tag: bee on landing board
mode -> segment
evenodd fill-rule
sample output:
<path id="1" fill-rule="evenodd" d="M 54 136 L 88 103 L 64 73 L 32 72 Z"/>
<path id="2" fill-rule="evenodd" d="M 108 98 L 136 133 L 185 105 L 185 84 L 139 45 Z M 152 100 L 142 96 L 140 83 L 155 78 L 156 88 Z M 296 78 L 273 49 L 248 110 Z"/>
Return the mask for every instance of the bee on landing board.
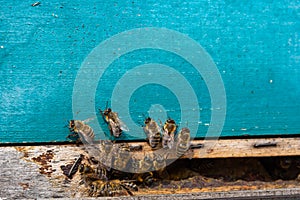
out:
<path id="1" fill-rule="evenodd" d="M 107 180 L 107 169 L 100 165 L 96 166 L 98 167 L 93 167 L 89 165 L 84 164 L 80 164 L 82 165 L 79 165 L 79 171 L 81 175 L 82 181 L 85 185 L 89 185 L 92 182 L 96 180 Z"/>
<path id="2" fill-rule="evenodd" d="M 144 125 L 143 129 L 147 137 L 148 141 L 149 144 L 152 149 L 158 149 L 160 147 L 161 135 L 161 129 L 155 121 L 149 117 L 147 118 L 146 118 L 144 122 L 145 126 Z"/>
<path id="3" fill-rule="evenodd" d="M 110 131 L 111 135 L 117 138 L 120 137 L 123 131 L 129 131 L 128 127 L 121 121 L 119 117 L 117 112 L 114 112 L 110 109 L 112 108 L 108 108 L 103 111 L 100 109 L 99 109 L 102 116 L 104 120 L 108 125 L 108 127 Z"/>
<path id="4" fill-rule="evenodd" d="M 189 150 L 190 146 L 190 130 L 187 128 L 182 128 L 180 132 L 178 134 L 176 140 L 176 155 L 178 158 L 182 156 Z"/>
<path id="5" fill-rule="evenodd" d="M 174 120 L 170 118 L 165 122 L 163 128 L 162 145 L 164 149 L 172 149 L 174 145 L 174 141 L 175 133 L 177 129 L 177 126 Z"/>
<path id="6" fill-rule="evenodd" d="M 116 179 L 114 180 L 107 181 L 97 180 L 92 182 L 89 187 L 89 196 L 96 197 L 106 196 L 110 196 L 127 195 L 125 194 L 133 195 L 132 191 L 138 191 L 138 187 L 133 183 L 130 181 L 123 181 Z"/>
<path id="7" fill-rule="evenodd" d="M 149 171 L 151 172 L 140 173 L 134 174 L 134 177 L 133 178 L 139 183 L 137 184 L 142 184 L 149 187 L 152 186 L 153 182 L 155 181 L 154 177 L 153 172 Z"/>
<path id="8" fill-rule="evenodd" d="M 126 143 L 122 143 L 118 144 L 115 144 L 112 151 L 112 164 L 113 168 L 115 168 L 121 171 L 128 171 L 130 159 L 130 148 L 128 144 Z"/>

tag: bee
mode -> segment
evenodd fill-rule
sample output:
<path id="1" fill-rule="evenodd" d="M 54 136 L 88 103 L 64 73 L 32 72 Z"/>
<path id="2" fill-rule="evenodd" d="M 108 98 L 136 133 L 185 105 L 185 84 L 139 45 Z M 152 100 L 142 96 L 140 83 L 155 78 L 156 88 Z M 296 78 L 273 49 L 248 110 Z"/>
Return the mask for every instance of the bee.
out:
<path id="1" fill-rule="evenodd" d="M 163 155 L 162 155 L 158 153 L 156 153 L 155 155 L 154 153 L 153 166 L 154 170 L 159 171 L 159 170 L 163 170 L 166 166 L 166 160 Z"/>
<path id="2" fill-rule="evenodd" d="M 189 149 L 190 145 L 190 130 L 187 128 L 182 128 L 178 135 L 177 136 L 176 151 L 176 155 L 178 158 L 185 154 Z"/>
<path id="3" fill-rule="evenodd" d="M 94 181 L 90 184 L 89 193 L 89 195 L 94 197 L 109 196 L 126 195 L 126 194 L 133 195 L 132 191 L 138 191 L 138 187 L 133 183 L 129 181 L 123 181 L 116 179 L 115 180 L 105 181 L 100 180 Z"/>
<path id="4" fill-rule="evenodd" d="M 99 147 L 100 151 L 100 162 L 104 164 L 108 167 L 112 165 L 113 152 L 114 146 L 115 144 L 110 140 L 101 140 L 100 143 Z"/>
<path id="5" fill-rule="evenodd" d="M 152 186 L 153 182 L 155 181 L 154 178 L 153 173 L 151 172 L 146 172 L 144 173 L 138 173 L 134 175 L 134 178 L 138 183 L 143 184 L 149 187 Z"/>
<path id="6" fill-rule="evenodd" d="M 126 143 L 122 143 L 120 144 L 115 144 L 112 151 L 112 167 L 121 171 L 127 171 L 129 170 L 130 154 L 130 149 L 128 144 Z"/>
<path id="7" fill-rule="evenodd" d="M 161 129 L 155 121 L 149 117 L 147 118 L 146 118 L 144 122 L 145 126 L 144 125 L 143 129 L 147 136 L 148 142 L 151 148 L 154 149 L 158 149 L 160 147 L 161 135 Z"/>
<path id="8" fill-rule="evenodd" d="M 289 169 L 292 165 L 292 159 L 287 157 L 283 157 L 279 158 L 279 164 L 282 169 Z"/>
<path id="9" fill-rule="evenodd" d="M 174 145 L 174 137 L 177 127 L 177 126 L 174 120 L 169 118 L 165 123 L 163 127 L 163 129 L 162 144 L 163 148 L 167 148 L 172 149 Z"/>
<path id="10" fill-rule="evenodd" d="M 159 178 L 163 179 L 169 176 L 168 175 L 168 174 L 166 170 L 165 170 L 167 165 L 166 158 L 167 160 L 167 155 L 164 155 L 157 153 L 155 155 L 154 153 L 153 166 L 153 167 L 155 171 Z"/>
<path id="11" fill-rule="evenodd" d="M 112 108 L 108 108 L 103 111 L 100 109 L 99 109 L 102 116 L 104 120 L 108 125 L 108 127 L 112 136 L 117 137 L 117 138 L 120 137 L 123 131 L 129 131 L 128 127 L 120 120 L 117 112 L 114 112 L 110 109 Z"/>
<path id="12" fill-rule="evenodd" d="M 137 181 L 138 183 L 143 184 L 147 186 L 151 186 L 152 185 L 154 181 L 153 172 L 150 172 L 154 170 L 154 165 L 153 167 L 154 162 L 153 158 L 153 154 L 147 154 L 140 160 L 135 159 L 137 158 L 133 158 L 132 165 L 132 167 L 134 171 L 133 179 Z"/>
<path id="13" fill-rule="evenodd" d="M 148 171 L 153 171 L 153 156 L 150 154 L 146 154 L 143 158 L 143 159 L 138 160 L 137 158 L 133 157 L 131 161 L 132 167 L 134 173 L 139 173 L 143 172 L 141 173 Z"/>
<path id="14" fill-rule="evenodd" d="M 99 164 L 95 167 L 87 164 L 83 164 L 79 165 L 79 170 L 81 177 L 80 185 L 81 184 L 85 184 L 85 186 L 89 186 L 93 181 L 100 180 L 108 180 L 108 172 L 106 168 L 103 165 Z"/>
<path id="15" fill-rule="evenodd" d="M 94 133 L 93 129 L 89 126 L 85 124 L 85 121 L 75 120 L 70 120 L 69 123 L 69 127 L 68 127 L 70 131 L 71 132 L 76 135 L 80 136 L 80 138 L 83 143 L 92 144 L 94 139 Z"/>

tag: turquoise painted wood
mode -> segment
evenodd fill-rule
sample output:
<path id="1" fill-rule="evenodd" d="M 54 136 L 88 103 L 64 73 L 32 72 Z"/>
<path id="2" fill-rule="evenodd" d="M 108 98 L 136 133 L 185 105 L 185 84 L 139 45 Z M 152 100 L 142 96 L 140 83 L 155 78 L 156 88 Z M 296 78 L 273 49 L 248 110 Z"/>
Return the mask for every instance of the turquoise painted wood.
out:
<path id="1" fill-rule="evenodd" d="M 86 56 L 100 43 L 118 33 L 136 28 L 151 27 L 163 27 L 183 33 L 196 41 L 210 54 L 222 77 L 226 91 L 227 103 L 227 115 L 221 136 L 300 134 L 300 1 L 280 0 L 276 1 L 264 0 L 243 1 L 227 0 L 206 1 L 202 0 L 190 1 L 127 1 L 119 0 L 113 1 L 97 0 L 81 1 L 54 1 L 41 1 L 40 5 L 33 7 L 31 1 L 1 1 L 0 13 L 0 143 L 15 142 L 31 142 L 64 141 L 68 131 L 64 126 L 68 120 L 73 118 L 72 107 L 72 92 L 77 73 Z M 150 63 L 159 63 L 170 66 L 179 71 L 191 84 L 198 98 L 201 112 L 198 135 L 204 137 L 210 122 L 211 110 L 211 99 L 205 83 L 185 59 L 166 51 L 155 49 L 141 49 L 122 56 L 112 63 L 99 82 L 96 93 L 96 109 L 105 108 L 106 102 L 110 100 L 114 86 L 125 72 L 138 65 Z M 180 117 L 179 102 L 173 92 L 159 85 L 145 85 L 134 92 L 130 100 L 130 108 L 131 116 L 136 123 L 141 123 L 142 117 L 153 104 L 160 104 L 167 110 L 169 115 L 178 121 Z M 143 138 L 142 133 L 128 133 L 127 138 Z M 105 131 L 108 131 L 99 114 L 96 118 Z"/>

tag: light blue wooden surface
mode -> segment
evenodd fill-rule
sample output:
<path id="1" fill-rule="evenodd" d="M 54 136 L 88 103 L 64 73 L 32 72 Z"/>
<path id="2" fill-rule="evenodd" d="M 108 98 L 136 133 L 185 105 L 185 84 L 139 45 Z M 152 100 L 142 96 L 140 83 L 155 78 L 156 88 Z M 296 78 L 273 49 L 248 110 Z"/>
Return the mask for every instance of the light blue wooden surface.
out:
<path id="1" fill-rule="evenodd" d="M 163 27 L 181 32 L 198 42 L 210 55 L 217 66 L 223 80 L 227 97 L 227 114 L 222 136 L 293 134 L 300 134 L 300 128 L 300 1 L 279 0 L 275 1 L 260 0 L 248 1 L 160 1 L 86 1 L 41 1 L 40 6 L 32 7 L 30 1 L 1 1 L 0 13 L 0 142 L 64 141 L 68 131 L 64 126 L 67 120 L 72 119 L 72 92 L 76 75 L 84 59 L 98 44 L 114 35 L 133 28 L 154 27 Z M 190 82 L 197 94 L 201 111 L 201 122 L 199 126 L 198 136 L 204 136 L 210 121 L 210 97 L 204 81 L 200 81 L 186 60 L 168 52 L 155 49 L 143 49 L 124 55 L 114 62 L 106 72 L 99 83 L 95 101 L 98 108 L 104 108 L 111 95 L 114 85 L 126 71 L 138 65 L 149 63 L 159 63 L 171 66 L 180 71 Z M 134 121 L 140 123 L 142 113 L 146 113 L 152 104 L 162 104 L 169 111 L 168 115 L 176 119 L 180 119 L 179 104 L 172 92 L 158 85 L 146 85 L 135 92 L 132 97 L 130 110 Z M 141 133 L 130 133 L 132 137 L 141 137 Z M 102 119 L 98 116 L 98 120 L 105 129 Z"/>

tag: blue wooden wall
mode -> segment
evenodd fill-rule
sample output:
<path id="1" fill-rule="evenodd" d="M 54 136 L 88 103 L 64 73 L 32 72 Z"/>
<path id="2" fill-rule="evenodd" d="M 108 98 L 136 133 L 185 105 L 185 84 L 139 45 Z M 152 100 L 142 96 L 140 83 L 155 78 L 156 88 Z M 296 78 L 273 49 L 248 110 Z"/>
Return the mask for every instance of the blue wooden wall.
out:
<path id="1" fill-rule="evenodd" d="M 300 130 L 300 1 L 281 0 L 275 1 L 266 0 L 240 1 L 233 0 L 199 1 L 138 1 L 134 0 L 128 1 L 119 0 L 113 1 L 97 0 L 81 1 L 61 1 L 53 0 L 51 1 L 41 1 L 40 5 L 32 7 L 33 1 L 1 1 L 0 13 L 0 142 L 21 142 L 64 141 L 68 131 L 64 126 L 68 120 L 73 118 L 72 103 L 73 86 L 78 72 L 84 60 L 96 46 L 105 40 L 121 32 L 137 28 L 152 27 L 162 27 L 180 32 L 198 42 L 209 54 L 219 70 L 226 92 L 226 119 L 221 136 L 260 135 L 299 134 Z M 185 59 L 169 52 L 157 49 L 142 49 L 123 55 L 113 62 L 101 78 L 97 89 L 95 102 L 96 108 L 105 108 L 106 101 L 110 101 L 114 86 L 124 73 L 135 66 L 150 63 L 159 63 L 170 66 L 179 71 L 190 81 L 198 98 L 201 112 L 197 136 L 204 136 L 210 124 L 211 110 L 211 100 L 206 84 Z M 168 111 L 168 115 L 180 121 L 179 102 L 173 92 L 160 85 L 144 85 L 135 91 L 130 101 L 130 110 L 133 120 L 138 124 L 153 104 L 160 104 Z M 130 132 L 128 138 L 142 138 L 143 134 Z M 99 114 L 96 118 L 105 131 L 105 126 Z M 193 122 L 186 121 L 181 123 L 188 124 Z"/>

